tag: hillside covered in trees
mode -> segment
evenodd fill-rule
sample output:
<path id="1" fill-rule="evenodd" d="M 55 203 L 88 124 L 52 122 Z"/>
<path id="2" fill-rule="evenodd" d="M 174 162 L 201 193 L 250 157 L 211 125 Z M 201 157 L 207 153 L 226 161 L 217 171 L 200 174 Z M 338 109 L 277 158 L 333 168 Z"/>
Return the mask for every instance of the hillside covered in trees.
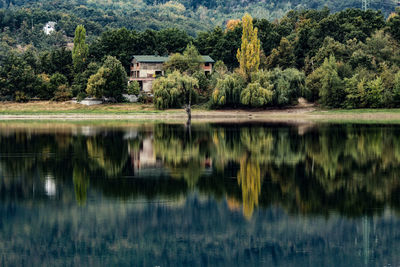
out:
<path id="1" fill-rule="evenodd" d="M 130 30 L 142 31 L 146 29 L 159 30 L 165 28 L 176 27 L 186 31 L 190 36 L 195 36 L 197 32 L 207 30 L 217 26 L 223 26 L 227 20 L 240 18 L 246 13 L 260 19 L 267 19 L 271 21 L 282 18 L 289 10 L 323 9 L 327 6 L 333 13 L 349 8 L 361 8 L 361 0 L 342 1 L 338 0 L 325 1 L 317 0 L 308 1 L 300 0 L 287 1 L 281 0 L 248 0 L 244 1 L 234 0 L 222 1 L 200 0 L 178 0 L 174 1 L 160 0 L 116 0 L 112 1 L 98 0 L 73 0 L 69 1 L 55 0 L 0 0 L 0 28 L 4 31 L 5 26 L 11 31 L 23 31 L 27 28 L 39 28 L 48 21 L 57 21 L 57 31 L 71 38 L 77 25 L 83 24 L 91 35 L 98 35 L 103 31 L 109 28 L 119 28 L 124 27 Z M 397 4 L 397 0 L 371 0 L 370 9 L 381 10 L 386 17 L 393 12 Z"/>
<path id="2" fill-rule="evenodd" d="M 194 87 L 194 91 L 186 90 L 186 96 L 193 103 L 208 103 L 209 107 L 220 108 L 284 106 L 295 104 L 299 96 L 327 107 L 359 108 L 364 107 L 396 107 L 400 105 L 400 9 L 386 17 L 390 10 L 383 7 L 384 11 L 349 9 L 333 13 L 329 8 L 307 9 L 299 3 L 279 19 L 271 20 L 274 16 L 260 15 L 254 19 L 241 20 L 237 19 L 242 12 L 260 5 L 268 6 L 268 2 L 238 2 L 234 1 L 198 2 L 158 2 L 56 1 L 2 1 L 0 12 L 0 96 L 2 100 L 26 101 L 32 98 L 66 100 L 75 97 L 81 99 L 89 95 L 123 101 L 122 93 L 138 93 L 137 85 L 126 86 L 131 56 L 136 54 L 165 55 L 175 55 L 174 60 L 165 66 L 171 75 L 157 84 L 164 91 L 155 92 L 155 103 L 158 108 L 181 107 L 186 100 L 174 95 L 162 84 L 187 83 Z M 247 63 L 241 61 L 237 50 L 243 49 L 245 27 L 251 30 L 255 61 L 254 66 L 247 70 L 242 67 Z M 196 69 L 196 57 L 200 54 L 209 55 L 217 62 L 213 75 L 207 77 Z M 55 32 L 45 35 L 43 25 L 49 21 L 57 22 Z M 75 47 L 79 46 L 81 50 L 77 52 L 68 48 L 74 37 Z M 340 5 L 328 2 L 335 12 Z M 198 13 L 201 9 L 206 11 L 202 20 Z M 150 23 L 158 20 L 159 26 Z M 393 8 L 393 4 L 381 5 Z M 316 8 L 323 7 L 316 2 Z M 216 12 L 213 16 L 206 12 Z M 165 20 L 158 19 L 165 15 Z M 278 8 L 278 2 L 273 6 Z"/>

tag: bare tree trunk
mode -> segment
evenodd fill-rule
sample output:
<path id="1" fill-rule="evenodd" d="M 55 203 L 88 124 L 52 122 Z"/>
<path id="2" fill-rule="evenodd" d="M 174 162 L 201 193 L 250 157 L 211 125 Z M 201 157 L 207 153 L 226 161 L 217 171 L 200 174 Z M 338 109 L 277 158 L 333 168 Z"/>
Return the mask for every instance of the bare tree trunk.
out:
<path id="1" fill-rule="evenodd" d="M 187 122 L 188 122 L 189 125 L 191 122 L 191 106 L 190 102 L 188 106 L 187 104 L 185 110 L 186 111 L 188 118 Z"/>
<path id="2" fill-rule="evenodd" d="M 191 123 L 191 90 L 190 88 L 189 95 L 188 103 L 185 107 L 185 110 L 187 114 L 188 118 L 187 123 L 187 125 L 190 125 Z"/>

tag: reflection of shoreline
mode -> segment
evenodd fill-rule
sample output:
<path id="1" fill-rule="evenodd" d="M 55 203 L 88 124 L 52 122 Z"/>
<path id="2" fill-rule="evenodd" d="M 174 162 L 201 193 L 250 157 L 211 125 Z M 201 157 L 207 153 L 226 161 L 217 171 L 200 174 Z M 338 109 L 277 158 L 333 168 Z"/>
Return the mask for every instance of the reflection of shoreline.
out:
<path id="1" fill-rule="evenodd" d="M 246 216 L 250 217 L 258 207 L 264 208 L 277 203 L 287 211 L 300 214 L 326 214 L 331 209 L 349 217 L 355 217 L 380 213 L 384 207 L 390 206 L 399 211 L 400 203 L 395 201 L 400 188 L 400 181 L 397 175 L 400 168 L 400 144 L 397 137 L 400 127 L 386 126 L 326 124 L 314 125 L 296 125 L 281 123 L 255 123 L 247 122 L 242 124 L 223 123 L 193 124 L 190 131 L 182 124 L 149 124 L 125 127 L 105 127 L 81 125 L 68 133 L 53 131 L 47 132 L 40 128 L 0 129 L 0 154 L 1 192 L 5 195 L 19 193 L 29 199 L 31 189 L 29 179 L 38 177 L 38 186 L 49 195 L 63 196 L 63 188 L 74 182 L 76 201 L 85 204 L 87 191 L 94 188 L 109 198 L 132 199 L 142 197 L 153 199 L 160 197 L 171 198 L 186 196 L 194 191 L 220 199 L 226 197 L 239 202 Z M 46 174 L 51 174 L 55 179 L 46 179 Z M 73 174 L 71 170 L 78 170 L 83 172 Z M 56 193 L 51 193 L 55 185 Z"/>

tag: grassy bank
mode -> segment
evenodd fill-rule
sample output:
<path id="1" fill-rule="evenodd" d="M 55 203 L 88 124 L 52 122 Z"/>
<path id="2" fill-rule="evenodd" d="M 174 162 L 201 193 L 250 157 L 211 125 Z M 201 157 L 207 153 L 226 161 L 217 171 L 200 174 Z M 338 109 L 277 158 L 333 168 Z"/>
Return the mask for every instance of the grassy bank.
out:
<path id="1" fill-rule="evenodd" d="M 153 105 L 137 104 L 107 104 L 91 106 L 87 106 L 79 104 L 66 102 L 40 101 L 26 103 L 4 102 L 0 103 L 0 115 L 33 115 L 37 114 L 41 115 L 60 114 L 150 114 L 163 112 L 164 113 L 172 113 L 179 112 L 176 110 L 160 111 L 154 109 Z"/>
<path id="2" fill-rule="evenodd" d="M 330 115 L 335 114 L 333 115 L 340 114 L 373 114 L 377 113 L 396 114 L 400 114 L 400 109 L 397 108 L 393 109 L 388 109 L 382 108 L 384 109 L 342 109 L 322 110 L 316 110 L 312 113 L 314 114 L 323 115 Z"/>
<path id="3" fill-rule="evenodd" d="M 65 102 L 60 103 L 48 101 L 33 102 L 25 103 L 4 102 L 0 103 L 0 120 L 76 120 L 114 120 L 112 119 L 131 121 L 131 120 L 144 121 L 186 120 L 186 114 L 183 109 L 177 109 L 161 111 L 154 109 L 154 105 L 136 104 L 109 104 L 90 106 L 86 106 L 78 104 Z M 377 123 L 381 122 L 400 123 L 400 109 L 384 109 L 326 110 L 320 109 L 309 105 L 307 106 L 299 106 L 291 108 L 267 110 L 239 110 L 235 109 L 225 110 L 207 110 L 202 106 L 193 108 L 193 121 L 244 121 L 249 120 L 258 121 L 293 121 L 297 122 L 306 121 L 347 122 L 355 123 L 360 122 Z"/>

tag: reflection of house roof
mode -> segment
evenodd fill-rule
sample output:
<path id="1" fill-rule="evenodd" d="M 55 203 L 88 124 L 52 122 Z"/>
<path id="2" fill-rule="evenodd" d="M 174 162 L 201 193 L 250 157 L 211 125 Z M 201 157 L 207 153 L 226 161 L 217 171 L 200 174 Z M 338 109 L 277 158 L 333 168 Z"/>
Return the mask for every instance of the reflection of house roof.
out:
<path id="1" fill-rule="evenodd" d="M 169 57 L 158 56 L 150 55 L 135 55 L 131 58 L 133 58 L 137 60 L 137 62 L 148 63 L 163 63 L 167 61 L 168 61 Z M 214 63 L 215 61 L 209 56 L 201 56 L 203 60 L 204 63 Z"/>

